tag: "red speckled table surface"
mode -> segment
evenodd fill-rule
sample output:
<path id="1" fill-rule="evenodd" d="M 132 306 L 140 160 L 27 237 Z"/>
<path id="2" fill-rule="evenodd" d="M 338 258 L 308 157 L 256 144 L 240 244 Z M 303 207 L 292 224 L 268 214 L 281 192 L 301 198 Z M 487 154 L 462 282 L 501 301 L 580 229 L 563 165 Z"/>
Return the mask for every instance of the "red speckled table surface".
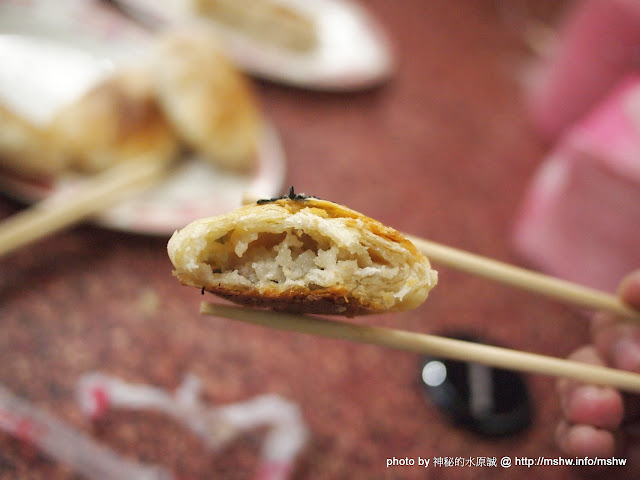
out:
<path id="1" fill-rule="evenodd" d="M 485 439 L 451 426 L 424 398 L 418 385 L 416 355 L 392 350 L 264 329 L 199 315 L 200 292 L 175 282 L 166 252 L 166 238 L 145 237 L 83 225 L 69 229 L 0 260 L 0 383 L 124 455 L 166 466 L 184 478 L 250 479 L 256 466 L 260 432 L 237 441 L 224 453 L 211 452 L 194 436 L 167 419 L 149 413 L 111 412 L 97 426 L 84 419 L 73 401 L 74 384 L 84 372 L 96 370 L 173 390 L 189 372 L 202 379 L 204 400 L 220 405 L 271 391 L 299 403 L 313 435 L 297 463 L 293 479 L 512 478 L 578 479 L 580 472 L 564 467 L 533 469 L 385 467 L 387 457 L 558 457 L 552 436 L 559 408 L 551 377 L 527 375 L 536 414 L 530 430 L 507 439 Z M 530 53 L 516 29 L 501 12 L 501 2 L 407 0 L 403 2 L 370 0 L 365 3 L 382 22 L 392 38 L 398 62 L 397 74 L 383 87 L 357 93 L 341 94 L 318 93 L 255 82 L 262 103 L 280 132 L 289 163 L 286 183 L 295 185 L 297 190 L 339 202 L 403 231 L 509 262 L 520 263 L 507 240 L 523 191 L 547 148 L 528 127 L 521 100 L 521 77 Z M 357 320 L 366 323 L 438 334 L 453 329 L 480 332 L 485 338 L 512 348 L 563 357 L 586 340 L 587 322 L 563 305 L 440 267 L 440 283 L 423 306 L 410 312 Z M 76 478 L 67 468 L 51 461 L 6 435 L 0 433 L 0 479 L 69 479 Z M 21 207 L 0 197 L 0 213 L 4 218 Z M 544 16 L 554 9 L 550 2 Z"/>

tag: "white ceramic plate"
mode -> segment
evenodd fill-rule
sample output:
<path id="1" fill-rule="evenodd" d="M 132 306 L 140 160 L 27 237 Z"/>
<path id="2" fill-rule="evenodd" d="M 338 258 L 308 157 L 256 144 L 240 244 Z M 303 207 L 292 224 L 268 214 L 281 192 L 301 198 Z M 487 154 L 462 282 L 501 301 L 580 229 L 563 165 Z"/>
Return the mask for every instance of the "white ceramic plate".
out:
<path id="1" fill-rule="evenodd" d="M 76 98 L 114 69 L 119 61 L 129 61 L 142 50 L 149 35 L 137 26 L 90 0 L 28 0 L 3 0 L 0 4 L 0 102 L 37 124 L 46 124 L 57 109 Z M 218 214 L 240 205 L 245 194 L 260 198 L 269 198 L 281 193 L 285 174 L 285 158 L 277 132 L 271 125 L 265 132 L 259 145 L 258 166 L 251 174 L 245 175 L 230 173 L 194 156 L 180 159 L 172 176 L 160 184 L 116 206 L 106 210 L 96 217 L 96 222 L 108 227 L 149 234 L 169 234 L 197 218 Z M 81 175 L 69 173 L 54 179 L 29 180 L 3 172 L 0 176 L 0 188 L 12 196 L 28 202 L 35 202 L 66 191 L 84 179 Z"/>
<path id="2" fill-rule="evenodd" d="M 298 53 L 270 46 L 248 35 L 210 20 L 224 42 L 227 52 L 240 68 L 254 75 L 278 82 L 306 88 L 342 91 L 361 89 L 381 83 L 391 75 L 394 69 L 393 57 L 389 40 L 382 27 L 365 8 L 352 1 L 344 0 L 278 0 L 294 8 L 298 8 L 312 19 L 316 26 L 319 40 L 317 48 L 307 52 Z M 144 24 L 159 27 L 183 22 L 193 18 L 188 12 L 189 0 L 115 0 L 122 8 Z"/>
<path id="3" fill-rule="evenodd" d="M 105 227 L 145 234 L 160 235 L 170 234 L 196 219 L 219 214 L 241 206 L 243 198 L 270 198 L 281 193 L 285 173 L 284 158 L 277 133 L 271 128 L 264 133 L 259 149 L 259 162 L 257 170 L 251 175 L 239 175 L 221 169 L 204 160 L 193 157 L 180 159 L 168 179 L 96 215 L 95 222 Z M 54 195 L 72 191 L 85 177 L 78 174 L 65 174 L 54 179 L 43 178 L 36 180 L 28 179 L 2 172 L 0 176 L 0 189 L 11 196 L 27 203 L 34 203 Z"/>

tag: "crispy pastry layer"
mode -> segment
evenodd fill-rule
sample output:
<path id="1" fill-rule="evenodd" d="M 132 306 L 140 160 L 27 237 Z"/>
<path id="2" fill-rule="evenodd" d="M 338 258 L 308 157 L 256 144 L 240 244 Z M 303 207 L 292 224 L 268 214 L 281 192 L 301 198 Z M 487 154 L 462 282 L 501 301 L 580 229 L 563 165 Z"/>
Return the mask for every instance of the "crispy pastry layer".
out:
<path id="1" fill-rule="evenodd" d="M 259 139 L 263 128 L 261 114 L 248 79 L 236 69 L 221 49 L 217 39 L 212 32 L 200 25 L 193 25 L 188 29 L 181 29 L 164 34 L 158 43 L 154 66 L 155 87 L 160 104 L 183 141 L 206 159 L 220 166 L 234 170 L 249 171 L 255 166 Z"/>
<path id="2" fill-rule="evenodd" d="M 243 207 L 223 215 L 197 220 L 174 234 L 168 243 L 168 253 L 175 267 L 174 274 L 182 284 L 194 286 L 241 304 L 298 312 L 328 314 L 355 315 L 411 309 L 420 305 L 437 282 L 437 273 L 415 246 L 395 230 L 343 206 L 316 198 L 295 196 Z"/>
<path id="3" fill-rule="evenodd" d="M 65 148 L 68 155 L 74 161 L 73 166 L 81 171 L 96 172 L 127 161 L 141 161 L 168 162 L 173 160 L 178 148 L 178 140 L 160 108 L 155 96 L 152 73 L 145 64 L 140 66 L 123 68 L 97 85 L 76 101 L 62 109 L 54 118 L 50 127 L 52 133 Z"/>

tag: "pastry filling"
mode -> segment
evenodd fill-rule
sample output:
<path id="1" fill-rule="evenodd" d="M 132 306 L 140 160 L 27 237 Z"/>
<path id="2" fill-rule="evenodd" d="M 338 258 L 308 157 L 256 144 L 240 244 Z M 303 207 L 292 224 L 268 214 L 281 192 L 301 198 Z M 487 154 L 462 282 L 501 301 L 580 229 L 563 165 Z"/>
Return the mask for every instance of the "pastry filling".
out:
<path id="1" fill-rule="evenodd" d="M 392 280 L 399 275 L 400 267 L 391 267 L 390 262 L 373 249 L 359 243 L 339 246 L 335 240 L 327 236 L 313 235 L 293 229 L 279 233 L 257 233 L 253 232 L 241 234 L 232 231 L 212 243 L 216 246 L 211 252 L 210 259 L 204 261 L 212 268 L 212 273 L 224 276 L 224 281 L 240 285 L 251 285 L 258 288 L 286 288 L 297 286 L 313 289 L 342 285 L 353 291 L 381 277 Z"/>

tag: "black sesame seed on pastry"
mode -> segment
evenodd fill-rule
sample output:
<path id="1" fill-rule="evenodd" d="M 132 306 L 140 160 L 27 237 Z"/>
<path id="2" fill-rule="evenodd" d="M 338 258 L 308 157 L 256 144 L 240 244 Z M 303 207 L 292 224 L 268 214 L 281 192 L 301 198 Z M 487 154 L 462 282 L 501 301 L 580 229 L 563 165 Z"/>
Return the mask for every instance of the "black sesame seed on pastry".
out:
<path id="1" fill-rule="evenodd" d="M 240 304 L 294 312 L 344 315 L 349 316 L 411 309 L 420 305 L 437 282 L 437 272 L 431 268 L 428 259 L 397 231 L 346 207 L 317 198 L 292 195 L 246 206 L 219 216 L 197 220 L 174 234 L 168 244 L 168 253 L 175 268 L 174 274 L 182 284 L 197 287 Z"/>

